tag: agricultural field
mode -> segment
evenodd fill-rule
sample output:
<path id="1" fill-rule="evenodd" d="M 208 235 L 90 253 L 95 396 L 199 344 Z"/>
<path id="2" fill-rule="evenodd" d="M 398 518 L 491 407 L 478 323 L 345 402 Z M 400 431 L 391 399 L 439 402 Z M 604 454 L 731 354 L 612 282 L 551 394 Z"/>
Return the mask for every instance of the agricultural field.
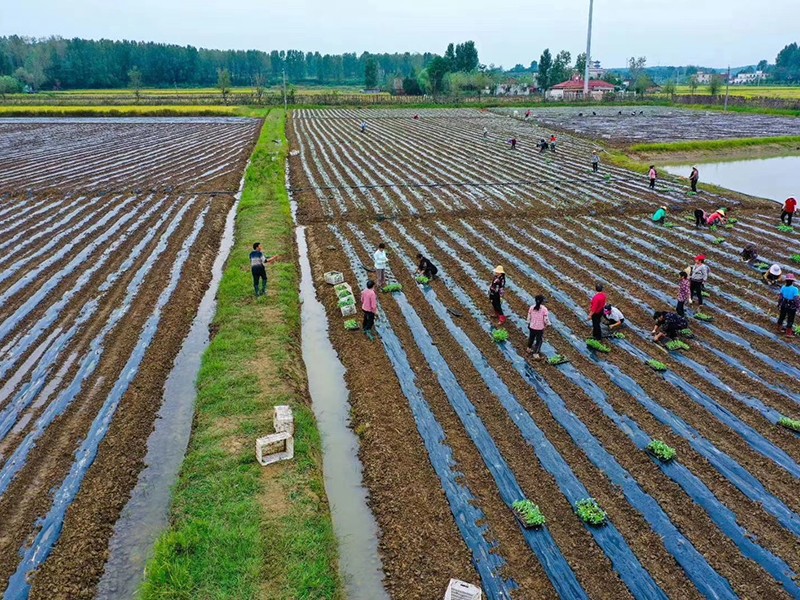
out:
<path id="1" fill-rule="evenodd" d="M 542 126 L 554 128 L 607 143 L 620 144 L 710 140 L 744 138 L 762 138 L 796 136 L 799 130 L 797 118 L 763 115 L 654 106 L 601 107 L 565 107 L 554 108 L 532 107 L 532 118 Z M 492 109 L 501 114 L 514 114 L 514 109 Z M 525 108 L 516 109 L 518 115 L 525 115 Z"/>
<path id="2" fill-rule="evenodd" d="M 800 99 L 800 86 L 780 86 L 776 85 L 742 86 L 737 86 L 731 85 L 728 92 L 732 96 L 738 96 L 748 98 L 769 98 L 788 99 L 792 100 L 796 99 Z M 677 86 L 676 93 L 680 95 L 691 95 L 692 91 L 689 85 Z M 707 87 L 700 87 L 695 91 L 695 95 L 710 94 Z"/>
<path id="3" fill-rule="evenodd" d="M 297 110 L 290 123 L 289 179 L 300 222 L 307 226 L 312 269 L 330 321 L 330 336 L 347 370 L 354 430 L 360 435 L 364 477 L 378 524 L 387 588 L 394 598 L 438 598 L 451 576 L 481 585 L 487 598 L 788 598 L 800 596 L 799 433 L 778 424 L 782 417 L 799 418 L 797 343 L 774 328 L 775 291 L 759 283 L 760 273 L 738 259 L 743 244 L 756 243 L 764 260 L 788 265 L 800 248 L 797 232 L 778 231 L 774 206 L 758 200 L 687 193 L 684 184 L 666 181 L 650 192 L 643 176 L 604 163 L 596 175 L 590 168 L 591 143 L 572 135 L 560 135 L 557 152 L 540 154 L 533 144 L 551 130 L 492 112 L 463 110 Z M 362 288 L 371 275 L 372 253 L 381 241 L 389 251 L 389 281 L 401 285 L 400 291 L 380 294 L 376 341 L 345 328 L 334 290 L 323 282 L 324 272 L 339 271 L 353 288 Z M 688 306 L 690 329 L 682 335 L 683 349 L 670 351 L 650 341 L 653 311 L 674 308 L 678 273 L 703 252 L 711 269 L 705 306 Z M 606 348 L 588 349 L 588 304 L 598 279 L 627 320 L 623 338 L 605 340 Z M 525 353 L 528 308 L 537 294 L 545 294 L 552 322 L 542 351 L 549 360 L 534 361 Z M 508 278 L 505 335 L 495 326 L 487 291 L 495 265 L 503 265 Z M 711 210 L 724 204 L 737 222 L 715 231 L 697 230 L 687 219 L 697 205 Z M 439 266 L 439 278 L 423 285 L 414 276 L 419 251 Z M 650 215 L 660 205 L 669 207 L 668 227 L 653 226 Z"/>
<path id="4" fill-rule="evenodd" d="M 0 120 L 0 393 L 0 590 L 12 598 L 90 598 L 101 575 L 113 527 L 137 479 L 163 393 L 163 385 L 211 278 L 211 266 L 219 250 L 222 233 L 261 122 L 254 119 L 73 119 L 69 120 Z"/>

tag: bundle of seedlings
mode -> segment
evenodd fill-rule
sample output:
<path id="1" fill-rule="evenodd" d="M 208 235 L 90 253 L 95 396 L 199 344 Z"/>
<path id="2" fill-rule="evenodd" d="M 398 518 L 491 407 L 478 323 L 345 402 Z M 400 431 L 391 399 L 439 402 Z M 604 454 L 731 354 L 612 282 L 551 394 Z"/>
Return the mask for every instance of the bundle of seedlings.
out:
<path id="1" fill-rule="evenodd" d="M 547 359 L 548 364 L 555 366 L 567 363 L 569 360 L 564 356 L 560 354 L 555 354 Z"/>
<path id="2" fill-rule="evenodd" d="M 778 422 L 778 425 L 797 432 L 800 432 L 800 420 L 796 420 L 786 417 L 781 417 Z"/>
<path id="3" fill-rule="evenodd" d="M 419 283 L 424 285 L 429 283 L 430 279 L 424 275 L 420 275 L 416 277 L 416 281 Z"/>
<path id="4" fill-rule="evenodd" d="M 344 322 L 344 327 L 345 329 L 350 331 L 357 330 L 359 329 L 359 325 L 356 319 L 349 319 Z"/>
<path id="5" fill-rule="evenodd" d="M 594 526 L 598 526 L 604 524 L 607 518 L 606 514 L 600 507 L 594 498 L 585 498 L 578 501 L 575 506 L 576 513 L 583 522 Z"/>
<path id="6" fill-rule="evenodd" d="M 392 283 L 387 285 L 382 288 L 382 291 L 388 293 L 400 292 L 403 289 L 401 284 L 397 283 Z"/>
<path id="7" fill-rule="evenodd" d="M 546 523 L 546 519 L 540 509 L 538 505 L 527 499 L 513 502 L 512 507 L 516 516 L 524 527 L 528 528 L 539 527 Z"/>
<path id="8" fill-rule="evenodd" d="M 658 440 L 652 440 L 647 447 L 647 451 L 660 460 L 664 462 L 668 462 L 675 458 L 676 454 L 676 450 L 662 441 Z"/>
<path id="9" fill-rule="evenodd" d="M 492 336 L 495 342 L 506 342 L 509 338 L 509 332 L 505 329 L 496 329 L 492 332 Z"/>
<path id="10" fill-rule="evenodd" d="M 609 353 L 612 349 L 601 342 L 593 338 L 588 338 L 586 342 L 587 347 L 593 350 L 605 353 Z"/>
<path id="11" fill-rule="evenodd" d="M 671 351 L 684 350 L 689 350 L 690 346 L 684 342 L 680 340 L 672 340 L 666 343 L 666 348 Z"/>
<path id="12" fill-rule="evenodd" d="M 694 334 L 691 329 L 687 328 L 686 329 L 680 330 L 679 334 L 683 337 L 687 339 L 692 339 L 695 337 Z"/>
<path id="13" fill-rule="evenodd" d="M 350 294 L 346 296 L 339 299 L 338 304 L 339 308 L 355 304 L 355 300 L 354 295 Z"/>
<path id="14" fill-rule="evenodd" d="M 711 322 L 713 321 L 713 317 L 705 313 L 699 312 L 698 312 L 694 314 L 694 318 L 701 321 L 706 322 Z"/>
<path id="15" fill-rule="evenodd" d="M 667 371 L 667 366 L 659 361 L 652 359 L 648 360 L 646 364 L 653 369 L 659 372 Z"/>
<path id="16" fill-rule="evenodd" d="M 785 233 L 791 233 L 793 232 L 793 228 L 792 226 L 782 225 L 778 225 L 778 230 Z"/>

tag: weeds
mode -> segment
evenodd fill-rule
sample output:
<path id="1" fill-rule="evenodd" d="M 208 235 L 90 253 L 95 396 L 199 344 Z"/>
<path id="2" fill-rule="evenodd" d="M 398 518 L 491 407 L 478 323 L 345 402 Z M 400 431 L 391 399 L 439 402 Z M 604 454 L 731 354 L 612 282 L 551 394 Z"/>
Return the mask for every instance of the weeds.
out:
<path id="1" fill-rule="evenodd" d="M 647 365 L 656 371 L 661 372 L 666 371 L 667 367 L 665 364 L 653 359 L 647 361 Z"/>
<path id="2" fill-rule="evenodd" d="M 606 522 L 607 517 L 606 513 L 601 509 L 594 498 L 584 498 L 575 503 L 575 508 L 576 512 L 581 520 L 585 523 L 595 526 L 601 525 Z"/>
<path id="3" fill-rule="evenodd" d="M 512 507 L 518 517 L 525 527 L 539 527 L 546 523 L 546 519 L 540 509 L 538 505 L 527 499 L 513 502 Z"/>
<path id="4" fill-rule="evenodd" d="M 569 362 L 569 360 L 564 356 L 560 354 L 555 354 L 547 359 L 548 364 L 556 366 Z"/>
<path id="5" fill-rule="evenodd" d="M 800 420 L 796 420 L 786 417 L 781 417 L 778 422 L 778 425 L 797 432 L 800 432 Z"/>
<path id="6" fill-rule="evenodd" d="M 660 440 L 652 440 L 648 445 L 646 449 L 658 459 L 664 462 L 669 462 L 677 455 L 676 450 Z"/>
<path id="7" fill-rule="evenodd" d="M 690 346 L 684 342 L 680 340 L 673 340 L 666 343 L 666 348 L 671 351 L 684 350 L 689 350 Z"/>
<path id="8" fill-rule="evenodd" d="M 495 342 L 499 342 L 498 343 L 507 341 L 509 338 L 509 332 L 505 329 L 496 329 L 492 332 L 492 336 Z"/>
<path id="9" fill-rule="evenodd" d="M 593 350 L 605 353 L 609 353 L 611 349 L 605 345 L 601 342 L 593 338 L 591 338 L 586 340 L 587 347 Z"/>
<path id="10" fill-rule="evenodd" d="M 359 329 L 359 325 L 356 319 L 349 319 L 344 322 L 344 327 L 345 329 L 350 331 L 357 330 Z"/>
<path id="11" fill-rule="evenodd" d="M 419 283 L 424 285 L 429 283 L 431 279 L 423 275 L 421 275 L 416 277 L 416 281 Z"/>
<path id="12" fill-rule="evenodd" d="M 402 291 L 402 285 L 398 283 L 392 283 L 387 285 L 382 288 L 382 291 L 386 293 L 393 293 Z"/>
<path id="13" fill-rule="evenodd" d="M 705 322 L 711 322 L 713 321 L 713 317 L 705 313 L 700 312 L 696 312 L 694 316 L 695 319 Z"/>

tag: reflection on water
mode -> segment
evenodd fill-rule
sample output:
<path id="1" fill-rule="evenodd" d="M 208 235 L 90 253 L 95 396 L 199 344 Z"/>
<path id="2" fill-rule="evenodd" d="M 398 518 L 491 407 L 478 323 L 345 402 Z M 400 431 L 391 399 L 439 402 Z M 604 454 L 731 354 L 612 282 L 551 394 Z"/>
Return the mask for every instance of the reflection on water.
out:
<path id="1" fill-rule="evenodd" d="M 750 195 L 764 198 L 782 203 L 789 196 L 800 197 L 800 156 L 782 157 L 713 163 L 705 163 L 697 164 L 700 174 L 700 190 L 703 183 L 709 183 Z M 684 166 L 664 166 L 666 172 L 687 178 L 693 165 Z"/>

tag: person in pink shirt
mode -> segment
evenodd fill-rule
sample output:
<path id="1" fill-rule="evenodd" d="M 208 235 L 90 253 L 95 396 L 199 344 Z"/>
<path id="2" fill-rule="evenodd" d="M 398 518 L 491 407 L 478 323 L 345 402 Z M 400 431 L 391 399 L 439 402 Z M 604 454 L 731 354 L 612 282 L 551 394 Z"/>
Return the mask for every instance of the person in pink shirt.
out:
<path id="1" fill-rule="evenodd" d="M 365 334 L 371 341 L 374 340 L 373 333 L 373 329 L 377 312 L 377 296 L 374 289 L 375 283 L 371 280 L 367 280 L 366 289 L 361 292 L 361 296 L 362 310 L 364 314 L 362 328 Z"/>
<path id="2" fill-rule="evenodd" d="M 655 187 L 657 176 L 657 172 L 654 165 L 651 165 L 649 171 L 650 189 L 655 189 Z"/>
<path id="3" fill-rule="evenodd" d="M 690 284 L 687 272 L 685 271 L 679 271 L 679 286 L 677 299 L 676 312 L 681 317 L 685 316 L 685 303 L 690 300 Z"/>
<path id="4" fill-rule="evenodd" d="M 549 313 L 548 309 L 544 306 L 545 298 L 541 295 L 535 297 L 535 304 L 529 307 L 527 322 L 529 327 L 529 337 L 526 352 L 533 355 L 533 358 L 537 360 L 541 358 L 540 352 L 543 341 L 544 330 L 550 325 Z"/>

